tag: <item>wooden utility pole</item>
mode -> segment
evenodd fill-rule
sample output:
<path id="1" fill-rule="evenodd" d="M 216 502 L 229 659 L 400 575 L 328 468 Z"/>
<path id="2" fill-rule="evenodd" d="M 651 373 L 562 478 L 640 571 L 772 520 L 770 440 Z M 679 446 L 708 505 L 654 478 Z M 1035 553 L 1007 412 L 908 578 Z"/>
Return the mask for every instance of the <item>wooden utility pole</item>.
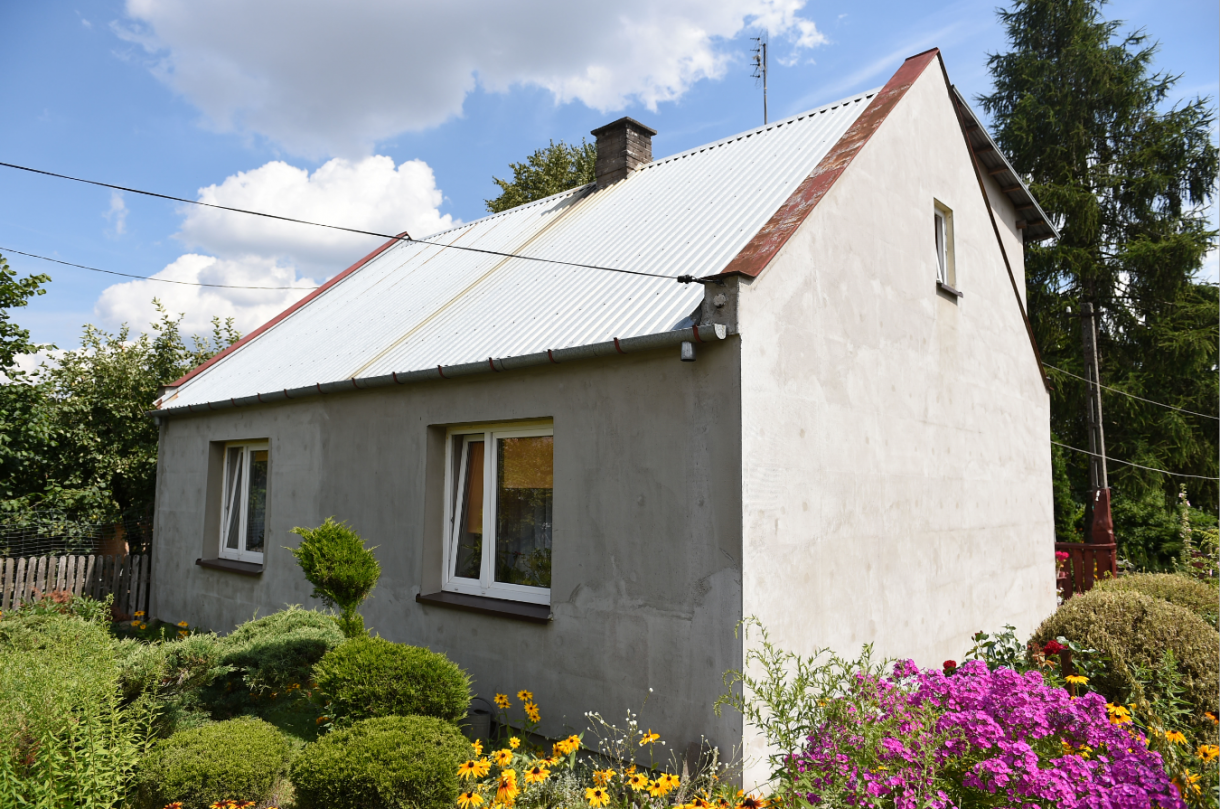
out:
<path id="1" fill-rule="evenodd" d="M 1111 544 L 1115 543 L 1110 505 L 1110 493 L 1107 470 L 1097 343 L 1096 315 L 1092 304 L 1085 301 L 1082 306 L 1082 343 L 1088 383 L 1087 412 L 1087 426 L 1090 457 L 1089 461 L 1092 523 L 1089 527 L 1089 537 L 1093 543 Z"/>

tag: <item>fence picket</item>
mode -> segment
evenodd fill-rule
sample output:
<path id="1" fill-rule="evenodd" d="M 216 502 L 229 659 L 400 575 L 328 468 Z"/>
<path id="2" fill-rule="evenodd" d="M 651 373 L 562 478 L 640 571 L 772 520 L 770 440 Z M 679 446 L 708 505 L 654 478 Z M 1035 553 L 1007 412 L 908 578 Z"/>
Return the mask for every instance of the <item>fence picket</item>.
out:
<path id="1" fill-rule="evenodd" d="M 90 555 L 85 558 L 85 567 L 84 578 L 81 593 L 92 597 L 94 582 L 94 575 L 96 559 L 95 555 Z"/>
<path id="2" fill-rule="evenodd" d="M 140 557 L 137 555 L 128 555 L 128 562 L 129 577 L 128 582 L 128 599 L 132 614 L 142 609 L 139 605 L 138 593 L 141 579 L 140 574 Z"/>
<path id="3" fill-rule="evenodd" d="M 0 558 L 0 610 L 13 610 L 54 590 L 68 591 L 74 596 L 85 596 L 100 600 L 113 593 L 115 610 L 129 616 L 142 611 L 147 617 L 151 579 L 151 561 L 149 553 L 110 556 L 12 557 Z"/>
<path id="4" fill-rule="evenodd" d="M 0 611 L 8 611 L 12 602 L 11 594 L 14 589 L 15 565 L 16 560 L 9 558 L 4 560 L 3 568 L 0 572 L 0 579 L 3 585 L 0 589 Z"/>

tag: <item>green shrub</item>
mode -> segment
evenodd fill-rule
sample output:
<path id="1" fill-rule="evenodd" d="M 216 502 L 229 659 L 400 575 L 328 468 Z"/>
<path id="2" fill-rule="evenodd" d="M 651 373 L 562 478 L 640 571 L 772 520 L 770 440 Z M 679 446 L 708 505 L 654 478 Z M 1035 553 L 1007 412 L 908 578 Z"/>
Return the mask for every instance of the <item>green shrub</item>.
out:
<path id="1" fill-rule="evenodd" d="M 136 767 L 155 740 L 157 706 L 147 694 L 128 702 L 123 699 L 119 670 L 120 644 L 110 637 L 104 625 L 68 615 L 44 614 L 0 619 L 0 806 L 93 807 L 109 809 L 124 802 L 133 784 Z"/>
<path id="2" fill-rule="evenodd" d="M 1169 651 L 1178 662 L 1186 697 L 1193 706 L 1196 720 L 1203 722 L 1203 711 L 1216 713 L 1220 686 L 1220 664 L 1217 660 L 1220 636 L 1216 629 L 1186 608 L 1136 592 L 1095 589 L 1084 594 L 1072 597 L 1038 628 L 1031 641 L 1040 645 L 1061 636 L 1098 651 L 1109 659 L 1103 674 L 1096 676 L 1090 684 L 1113 701 L 1125 700 L 1136 687 L 1135 668 L 1154 668 Z"/>
<path id="3" fill-rule="evenodd" d="M 470 751 L 469 744 L 454 725 L 435 718 L 419 716 L 394 716 L 365 720 L 331 733 L 306 747 L 293 763 L 291 773 L 297 809 L 452 809 L 458 793 L 457 767 Z"/>
<path id="4" fill-rule="evenodd" d="M 370 549 L 366 549 L 362 539 L 347 525 L 329 518 L 315 530 L 297 527 L 291 530 L 303 538 L 298 547 L 290 550 L 301 567 L 307 580 L 314 586 L 313 597 L 320 598 L 328 608 L 340 607 L 340 626 L 347 637 L 358 637 L 366 635 L 363 620 L 357 610 L 375 587 L 380 575 L 380 567 Z"/>
<path id="5" fill-rule="evenodd" d="M 1217 622 L 1217 615 L 1220 610 L 1220 599 L 1217 588 L 1204 582 L 1182 574 L 1142 573 L 1104 581 L 1097 584 L 1097 589 L 1112 591 L 1135 591 L 1154 598 L 1159 598 L 1189 609 L 1214 626 Z"/>
<path id="6" fill-rule="evenodd" d="M 242 624 L 222 641 L 221 663 L 232 667 L 240 675 L 243 685 L 252 692 L 283 691 L 293 685 L 303 685 L 309 681 L 312 668 L 328 652 L 339 646 L 344 640 L 344 635 L 332 617 L 320 612 L 294 606 L 265 617 Z"/>
<path id="7" fill-rule="evenodd" d="M 255 718 L 242 717 L 180 732 L 157 744 L 140 769 L 139 804 L 146 809 L 160 809 L 171 802 L 181 802 L 183 809 L 205 809 L 215 802 L 228 799 L 261 803 L 270 798 L 287 768 L 289 747 L 274 726 Z"/>
<path id="8" fill-rule="evenodd" d="M 373 717 L 419 715 L 457 722 L 464 718 L 470 701 L 470 680 L 464 671 L 445 656 L 423 648 L 393 643 L 381 638 L 361 638 L 351 640 L 326 655 L 314 669 L 314 679 L 319 691 L 329 703 L 328 710 L 338 721 L 352 721 Z"/>

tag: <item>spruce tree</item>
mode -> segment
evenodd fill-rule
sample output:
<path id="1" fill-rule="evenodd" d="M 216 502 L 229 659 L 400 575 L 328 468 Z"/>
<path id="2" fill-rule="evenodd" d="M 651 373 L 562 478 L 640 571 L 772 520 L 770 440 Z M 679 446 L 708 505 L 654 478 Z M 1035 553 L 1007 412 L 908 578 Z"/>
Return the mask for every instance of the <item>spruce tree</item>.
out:
<path id="1" fill-rule="evenodd" d="M 1157 48 L 1142 31 L 1120 34 L 1121 22 L 1102 19 L 1103 0 L 1015 0 L 1011 8 L 998 10 L 1011 50 L 988 58 L 995 92 L 978 100 L 993 119 L 997 141 L 1060 231 L 1059 241 L 1025 246 L 1029 314 L 1045 362 L 1084 377 L 1078 312 L 1086 300 L 1099 312 L 1100 373 L 1103 385 L 1197 413 L 1216 415 L 1218 388 L 1217 321 L 1220 309 L 1216 286 L 1198 278 L 1203 258 L 1216 241 L 1205 215 L 1217 180 L 1217 150 L 1211 141 L 1211 98 L 1174 101 L 1170 95 L 1180 76 L 1152 71 Z M 1107 454 L 1147 466 L 1216 478 L 1218 421 L 1152 405 L 1117 393 L 1103 392 Z M 1052 370 L 1052 431 L 1071 446 L 1088 448 L 1084 424 L 1086 384 Z M 1111 463 L 1110 477 L 1115 499 L 1144 502 L 1154 493 L 1170 509 L 1180 481 L 1168 476 Z M 1083 501 L 1088 485 L 1086 456 L 1068 452 L 1068 471 L 1076 497 Z M 1217 508 L 1216 482 L 1186 479 L 1192 502 Z M 1174 548 L 1165 546 L 1140 563 L 1167 563 Z M 1120 544 L 1125 526 L 1115 523 Z"/>

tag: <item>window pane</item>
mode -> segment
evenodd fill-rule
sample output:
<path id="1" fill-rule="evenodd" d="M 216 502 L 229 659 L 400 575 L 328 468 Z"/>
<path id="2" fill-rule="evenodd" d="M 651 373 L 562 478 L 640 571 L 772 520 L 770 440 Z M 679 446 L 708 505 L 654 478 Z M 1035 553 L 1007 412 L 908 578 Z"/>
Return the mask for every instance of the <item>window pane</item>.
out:
<path id="1" fill-rule="evenodd" d="M 946 259 L 946 244 L 945 221 L 943 214 L 937 212 L 934 216 L 936 256 L 937 260 L 937 279 L 947 284 Z"/>
<path id="2" fill-rule="evenodd" d="M 497 442 L 495 581 L 538 587 L 550 587 L 551 567 L 553 488 L 553 436 L 502 438 Z"/>
<path id="3" fill-rule="evenodd" d="M 224 494 L 222 531 L 225 538 L 225 548 L 237 550 L 240 536 L 240 494 L 242 490 L 242 480 L 244 469 L 244 447 L 231 447 L 226 451 L 225 477 L 227 484 L 227 489 Z"/>
<path id="4" fill-rule="evenodd" d="M 263 553 L 264 544 L 266 513 L 266 502 L 269 450 L 253 450 L 251 454 L 247 502 L 246 551 Z"/>
<path id="5" fill-rule="evenodd" d="M 459 522 L 453 576 L 458 577 L 476 579 L 480 578 L 483 541 L 484 465 L 484 441 L 470 441 L 466 446 L 466 454 L 459 498 Z"/>

